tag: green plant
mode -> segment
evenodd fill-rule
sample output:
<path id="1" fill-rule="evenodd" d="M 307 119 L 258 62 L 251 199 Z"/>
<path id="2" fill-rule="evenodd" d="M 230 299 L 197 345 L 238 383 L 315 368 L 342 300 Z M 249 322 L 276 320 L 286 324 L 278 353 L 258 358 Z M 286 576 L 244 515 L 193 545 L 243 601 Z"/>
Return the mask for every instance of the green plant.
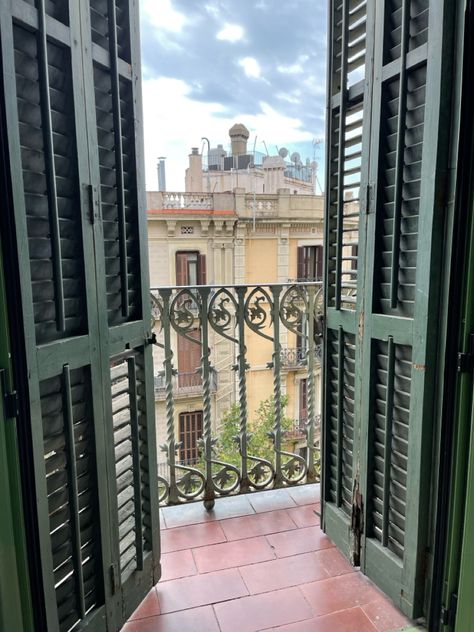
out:
<path id="1" fill-rule="evenodd" d="M 270 435 L 274 431 L 275 419 L 275 411 L 274 398 L 270 397 L 261 401 L 252 420 L 248 424 L 247 430 L 251 434 L 248 450 L 250 454 L 272 461 L 274 453 L 273 441 Z M 240 466 L 240 456 L 238 450 L 238 444 L 235 439 L 240 433 L 240 408 L 239 404 L 233 404 L 227 412 L 223 415 L 219 431 L 217 451 L 219 459 L 237 466 Z M 281 396 L 282 415 L 281 428 L 282 432 L 290 429 L 294 423 L 293 419 L 285 415 L 285 411 L 288 401 L 288 396 Z"/>

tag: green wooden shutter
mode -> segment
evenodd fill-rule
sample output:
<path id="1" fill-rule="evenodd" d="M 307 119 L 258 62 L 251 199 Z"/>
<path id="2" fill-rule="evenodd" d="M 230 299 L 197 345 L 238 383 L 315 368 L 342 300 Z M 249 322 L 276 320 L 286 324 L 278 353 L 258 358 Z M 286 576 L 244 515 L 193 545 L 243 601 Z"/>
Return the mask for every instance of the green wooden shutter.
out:
<path id="1" fill-rule="evenodd" d="M 137 182 L 137 173 L 143 173 L 142 163 L 136 3 L 120 2 L 98 3 L 97 12 L 114 7 L 114 17 L 106 14 L 100 30 L 109 48 L 90 45 L 96 36 L 91 27 L 89 2 L 20 1 L 0 4 L 1 48 L 9 156 L 28 375 L 29 420 L 19 420 L 31 425 L 40 550 L 38 556 L 42 574 L 47 630 L 52 631 L 83 627 L 103 629 L 105 617 L 109 629 L 117 629 L 159 576 L 159 561 L 153 383 L 151 350 L 148 344 L 150 324 L 143 185 Z M 113 92 L 112 104 L 104 105 L 105 130 L 112 133 L 99 148 L 95 90 L 102 88 L 93 71 L 101 71 Z M 126 365 L 126 376 L 115 376 Z M 112 23 L 116 38 L 109 38 Z"/>
<path id="2" fill-rule="evenodd" d="M 372 32 L 370 25 L 374 17 L 367 13 L 367 2 L 344 1 L 331 3 L 329 24 L 328 77 L 328 109 L 327 130 L 328 146 L 326 180 L 326 257 L 325 280 L 326 324 L 324 409 L 325 423 L 323 427 L 323 523 L 326 531 L 348 558 L 353 558 L 353 545 L 350 527 L 352 506 L 353 486 L 358 471 L 359 435 L 358 414 L 361 376 L 357 368 L 361 362 L 361 350 L 357 338 L 359 322 L 363 313 L 361 301 L 364 289 L 363 262 L 365 231 L 366 183 L 362 180 L 370 142 L 370 91 Z M 356 262 L 352 259 L 353 245 L 359 243 L 359 257 Z"/>
<path id="3" fill-rule="evenodd" d="M 104 385 L 109 457 L 114 466 L 109 482 L 112 522 L 112 545 L 114 557 L 118 562 L 113 570 L 123 620 L 127 618 L 159 577 L 159 547 L 152 349 L 148 341 L 151 336 L 144 181 L 138 28 L 138 3 L 133 0 L 90 0 L 89 11 L 83 13 L 83 22 L 89 26 L 84 66 L 89 140 L 90 176 L 100 220 L 96 225 L 97 289 L 102 358 L 102 380 Z"/>
<path id="4" fill-rule="evenodd" d="M 344 263 L 345 207 L 351 203 L 340 203 L 341 185 L 351 138 L 346 130 L 332 137 L 329 164 L 328 243 L 325 467 L 324 506 L 325 528 L 343 550 L 360 562 L 361 567 L 409 616 L 421 616 L 425 583 L 429 512 L 439 287 L 442 267 L 436 259 L 440 249 L 444 208 L 440 194 L 449 147 L 449 102 L 441 87 L 449 71 L 451 24 L 450 4 L 439 0 L 387 0 L 367 3 L 367 51 L 371 61 L 367 64 L 363 127 L 369 142 L 362 146 L 361 164 L 363 191 L 360 207 L 357 271 L 346 272 Z M 343 2 L 341 19 L 336 15 L 334 25 L 350 22 L 357 3 Z M 345 97 L 339 95 L 339 108 L 350 108 L 353 89 L 349 83 Z M 344 46 L 351 48 L 351 34 L 342 35 L 342 55 L 335 46 L 335 58 L 345 60 Z M 357 296 L 349 294 L 354 272 L 358 275 Z M 330 86 L 338 85 L 338 75 L 332 75 Z M 347 181 L 353 186 L 353 171 Z"/>

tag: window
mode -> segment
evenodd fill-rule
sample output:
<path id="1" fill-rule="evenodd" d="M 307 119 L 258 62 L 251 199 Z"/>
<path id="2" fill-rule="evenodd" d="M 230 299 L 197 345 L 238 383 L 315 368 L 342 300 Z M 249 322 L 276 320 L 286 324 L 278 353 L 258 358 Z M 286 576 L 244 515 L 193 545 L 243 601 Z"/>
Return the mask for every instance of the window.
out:
<path id="1" fill-rule="evenodd" d="M 198 461 L 200 454 L 198 447 L 198 440 L 202 437 L 203 429 L 203 411 L 193 411 L 179 414 L 179 440 L 181 445 L 180 450 L 180 459 L 181 463 L 190 465 L 194 464 Z"/>
<path id="2" fill-rule="evenodd" d="M 315 281 L 321 281 L 323 276 L 323 247 L 314 245 L 312 246 L 304 246 L 298 247 L 297 272 L 297 276 L 298 280 Z"/>
<path id="3" fill-rule="evenodd" d="M 176 252 L 176 283 L 178 286 L 191 285 L 206 285 L 206 260 L 205 256 L 196 251 L 191 251 L 189 252 Z"/>
<path id="4" fill-rule="evenodd" d="M 178 339 L 178 388 L 183 389 L 197 387 L 202 384 L 201 374 L 198 372 L 201 362 L 201 348 L 198 342 L 195 343 L 179 334 Z M 188 336 L 200 342 L 201 337 L 201 333 L 199 329 L 194 329 L 188 333 Z"/>

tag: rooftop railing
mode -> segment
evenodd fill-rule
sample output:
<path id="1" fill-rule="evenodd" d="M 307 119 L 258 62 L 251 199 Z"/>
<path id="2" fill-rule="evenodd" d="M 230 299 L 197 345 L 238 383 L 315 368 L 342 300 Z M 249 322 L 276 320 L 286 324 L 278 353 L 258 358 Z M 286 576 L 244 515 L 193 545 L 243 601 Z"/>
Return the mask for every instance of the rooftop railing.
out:
<path id="1" fill-rule="evenodd" d="M 215 497 L 317 481 L 319 477 L 319 413 L 316 409 L 315 378 L 319 369 L 322 325 L 322 283 L 299 283 L 292 284 L 165 287 L 151 289 L 153 324 L 162 370 L 157 387 L 165 403 L 166 440 L 161 447 L 166 459 L 167 471 L 161 465 L 159 479 L 161 504 L 177 504 L 202 498 L 207 509 L 213 508 Z M 189 465 L 179 461 L 180 437 L 187 432 L 192 436 L 192 430 L 176 426 L 175 401 L 180 389 L 175 363 L 177 340 L 181 336 L 187 344 L 199 345 L 200 361 L 199 386 L 202 396 L 202 427 L 199 431 L 199 464 Z M 216 369 L 215 347 L 221 341 L 227 341 L 231 361 L 229 367 L 235 374 L 233 394 L 237 411 L 234 455 L 227 459 L 221 450 L 220 420 L 213 418 L 213 375 Z M 286 375 L 283 371 L 285 361 L 284 342 L 290 338 L 304 342 L 299 352 L 298 362 L 306 369 L 307 418 L 297 427 L 304 434 L 306 445 L 303 451 L 289 440 L 285 402 Z M 271 408 L 269 412 L 271 423 L 268 439 L 272 454 L 259 452 L 252 432 L 255 428 L 249 411 L 247 374 L 251 368 L 249 346 L 255 351 L 260 339 L 258 362 L 261 369 L 262 354 L 267 354 L 267 367 L 272 374 Z"/>

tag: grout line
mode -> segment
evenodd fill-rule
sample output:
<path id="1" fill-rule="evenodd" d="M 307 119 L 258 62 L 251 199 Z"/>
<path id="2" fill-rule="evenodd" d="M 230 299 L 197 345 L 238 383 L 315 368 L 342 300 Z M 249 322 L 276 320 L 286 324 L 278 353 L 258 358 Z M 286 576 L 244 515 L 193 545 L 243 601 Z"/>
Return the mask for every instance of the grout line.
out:
<path id="1" fill-rule="evenodd" d="M 217 626 L 220 632 L 222 632 L 222 628 L 221 628 L 219 620 L 217 614 L 215 610 L 215 604 L 210 604 L 217 624 Z"/>

